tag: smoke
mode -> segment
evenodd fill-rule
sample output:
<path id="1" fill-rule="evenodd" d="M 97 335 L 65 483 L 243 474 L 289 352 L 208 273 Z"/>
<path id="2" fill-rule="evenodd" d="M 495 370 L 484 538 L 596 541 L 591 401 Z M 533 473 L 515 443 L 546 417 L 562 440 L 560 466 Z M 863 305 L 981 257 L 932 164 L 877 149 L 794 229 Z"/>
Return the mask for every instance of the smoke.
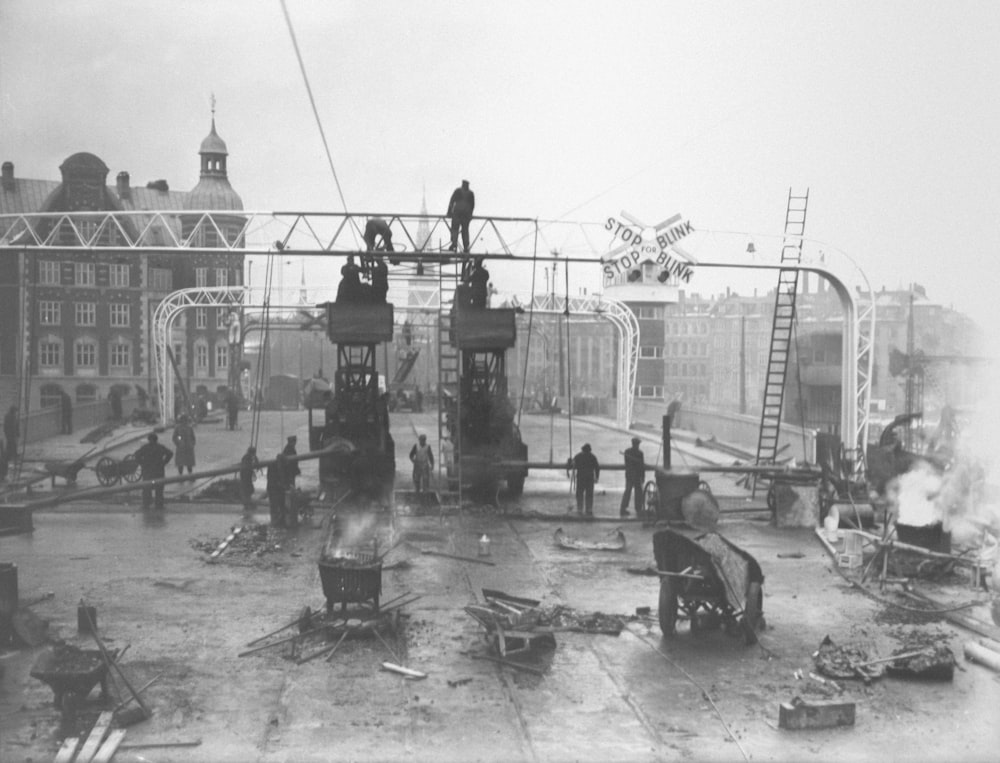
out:
<path id="1" fill-rule="evenodd" d="M 331 525 L 330 531 L 325 543 L 323 553 L 323 558 L 330 559 L 348 556 L 365 546 L 374 538 L 377 525 L 377 520 L 373 513 L 360 513 L 362 514 L 337 515 Z"/>
<path id="2" fill-rule="evenodd" d="M 944 514 L 938 502 L 944 481 L 934 468 L 925 461 L 918 461 L 912 469 L 891 482 L 887 487 L 888 498 L 894 508 L 899 523 L 911 526 L 926 526 L 943 521 Z"/>

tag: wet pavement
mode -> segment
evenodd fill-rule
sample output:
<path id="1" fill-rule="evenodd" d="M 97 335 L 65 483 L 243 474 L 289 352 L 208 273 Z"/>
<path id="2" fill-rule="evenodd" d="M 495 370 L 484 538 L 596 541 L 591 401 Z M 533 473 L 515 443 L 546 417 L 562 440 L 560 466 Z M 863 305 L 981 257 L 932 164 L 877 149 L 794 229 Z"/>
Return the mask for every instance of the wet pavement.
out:
<path id="1" fill-rule="evenodd" d="M 76 607 L 81 599 L 97 608 L 99 630 L 110 646 L 131 645 L 122 666 L 136 687 L 161 674 L 145 695 L 155 715 L 127 731 L 125 745 L 201 740 L 197 747 L 120 749 L 115 761 L 488 760 L 564 761 L 645 760 L 996 760 L 1000 683 L 992 672 L 961 660 L 961 644 L 972 636 L 942 621 L 917 623 L 854 591 L 838 576 L 812 530 L 773 529 L 762 514 L 725 518 L 721 531 L 758 560 L 765 574 L 764 611 L 768 626 L 755 647 L 721 630 L 692 634 L 684 621 L 673 638 L 663 639 L 656 621 L 659 579 L 634 573 L 652 564 L 652 528 L 616 518 L 623 475 L 606 472 L 595 512 L 606 521 L 583 523 L 565 513 L 570 497 L 563 471 L 530 475 L 522 498 L 501 508 L 466 505 L 461 512 L 427 516 L 380 513 L 381 538 L 401 543 L 385 558 L 382 601 L 410 591 L 422 597 L 405 608 L 396 634 L 346 640 L 332 657 L 298 665 L 276 648 L 239 658 L 248 643 L 324 602 L 317 561 L 330 521 L 322 509 L 300 530 L 283 532 L 279 550 L 257 556 L 233 555 L 211 565 L 192 542 L 218 539 L 245 520 L 238 506 L 171 499 L 163 515 L 145 515 L 131 503 L 80 503 L 35 513 L 33 534 L 0 538 L 0 560 L 17 563 L 22 601 L 50 591 L 55 595 L 31 607 L 58 637 L 90 649 L 90 639 L 77 633 Z M 489 652 L 482 627 L 462 609 L 483 600 L 483 588 L 621 617 L 626 627 L 619 636 L 558 632 L 555 648 L 517 658 L 544 672 L 541 676 L 473 658 Z M 914 632 L 935 635 L 949 643 L 960 660 L 953 682 L 931 683 L 884 678 L 869 686 L 847 680 L 842 695 L 809 679 L 812 653 L 827 634 L 839 643 L 863 642 L 884 656 Z M 0 761 L 51 760 L 58 746 L 60 716 L 49 688 L 28 674 L 39 649 L 8 650 L 0 659 Z M 796 696 L 857 702 L 854 728 L 790 732 L 777 729 L 778 705 Z M 237 459 L 248 443 L 248 431 L 231 432 L 199 426 L 199 469 Z M 524 419 L 521 426 L 532 450 L 563 462 L 569 448 L 565 419 L 549 445 L 553 421 Z M 599 457 L 626 447 L 628 434 L 574 420 L 574 446 L 588 439 Z M 261 440 L 277 453 L 289 433 L 305 443 L 304 413 L 267 416 Z M 406 489 L 407 429 L 437 435 L 433 414 L 395 419 L 399 489 Z M 552 537 L 559 526 L 576 538 L 597 541 L 620 525 L 627 542 L 623 551 L 565 550 Z M 424 672 L 428 678 L 412 681 L 380 668 L 388 660 Z M 367 515 L 342 504 L 336 512 L 342 525 Z M 657 433 L 647 431 L 647 460 L 656 452 Z M 489 557 L 477 556 L 483 534 L 491 538 Z M 315 464 L 305 462 L 303 483 L 315 480 Z M 458 560 L 423 551 L 462 556 L 492 564 Z M 717 493 L 738 492 L 719 480 Z M 85 709 L 97 713 L 96 691 Z M 683 458 L 710 457 L 690 450 Z"/>

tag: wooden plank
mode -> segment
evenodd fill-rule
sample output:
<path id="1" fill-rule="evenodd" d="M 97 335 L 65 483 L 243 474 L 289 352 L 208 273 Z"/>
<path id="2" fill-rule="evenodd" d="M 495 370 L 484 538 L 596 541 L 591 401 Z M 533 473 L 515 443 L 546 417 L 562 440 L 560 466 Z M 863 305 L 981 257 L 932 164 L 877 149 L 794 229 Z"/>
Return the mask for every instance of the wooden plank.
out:
<path id="1" fill-rule="evenodd" d="M 790 703 L 782 703 L 779 707 L 779 728 L 792 730 L 823 728 L 829 728 L 841 726 L 853 726 L 855 722 L 855 704 L 851 702 L 806 702 L 797 698 Z"/>
<path id="2" fill-rule="evenodd" d="M 72 763 L 75 754 L 80 742 L 80 737 L 67 737 L 64 741 L 55 758 L 54 763 Z"/>
<path id="3" fill-rule="evenodd" d="M 120 745 L 126 734 L 125 729 L 115 729 L 110 732 L 97 754 L 92 760 L 92 763 L 109 763 Z"/>
<path id="4" fill-rule="evenodd" d="M 92 759 L 97 752 L 113 720 L 113 713 L 109 711 L 101 713 L 91 730 L 89 735 L 83 747 L 80 751 L 76 759 L 77 763 L 91 763 Z"/>

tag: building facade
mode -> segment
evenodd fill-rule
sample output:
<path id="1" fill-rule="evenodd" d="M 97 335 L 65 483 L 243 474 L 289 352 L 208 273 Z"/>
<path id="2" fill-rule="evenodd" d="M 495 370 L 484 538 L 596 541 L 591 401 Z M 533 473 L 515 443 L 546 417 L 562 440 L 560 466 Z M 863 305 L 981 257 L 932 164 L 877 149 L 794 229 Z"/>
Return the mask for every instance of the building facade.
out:
<path id="1" fill-rule="evenodd" d="M 0 260 L 0 320 L 18 329 L 0 335 L 0 392 L 30 409 L 57 405 L 63 391 L 80 404 L 104 398 L 114 389 L 141 397 L 155 394 L 152 324 L 152 313 L 163 298 L 175 290 L 199 286 L 240 286 L 243 282 L 242 254 L 143 250 L 116 251 L 107 248 L 125 244 L 120 230 L 99 224 L 103 216 L 63 218 L 58 213 L 184 211 L 167 217 L 167 224 L 194 247 L 220 247 L 222 238 L 237 246 L 242 224 L 242 201 L 228 181 L 226 144 L 217 134 L 213 116 L 210 134 L 200 143 L 200 180 L 190 192 L 171 191 L 166 181 L 158 180 L 141 187 L 131 186 L 128 172 L 118 172 L 114 186 L 107 185 L 108 168 L 98 156 L 83 152 L 68 157 L 60 166 L 61 182 L 16 178 L 13 163 L 4 161 L 0 189 L 0 214 L 51 213 L 51 217 L 36 218 L 41 233 L 54 235 L 54 242 L 88 240 L 90 246 L 32 252 L 30 247 Z M 228 384 L 232 355 L 228 342 L 229 309 L 200 308 L 178 322 L 170 342 L 179 377 L 193 394 L 198 388 L 212 393 Z M 141 215 L 122 218 L 126 233 L 132 236 L 145 221 Z M 204 211 L 233 211 L 232 217 L 204 216 Z"/>

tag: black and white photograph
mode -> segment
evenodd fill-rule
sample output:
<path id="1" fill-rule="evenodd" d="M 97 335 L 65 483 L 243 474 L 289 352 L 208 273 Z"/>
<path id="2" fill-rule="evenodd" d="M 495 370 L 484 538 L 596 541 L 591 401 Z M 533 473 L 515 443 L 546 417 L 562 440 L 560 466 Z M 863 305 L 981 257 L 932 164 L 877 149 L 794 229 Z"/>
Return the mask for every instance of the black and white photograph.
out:
<path id="1" fill-rule="evenodd" d="M 997 761 L 1000 752 L 1000 312 L 993 286 L 1000 275 L 1000 6 L 986 0 L 707 0 L 520 0 L 458 3 L 441 0 L 0 0 L 0 759 L 12 763 L 585 762 Z"/>

